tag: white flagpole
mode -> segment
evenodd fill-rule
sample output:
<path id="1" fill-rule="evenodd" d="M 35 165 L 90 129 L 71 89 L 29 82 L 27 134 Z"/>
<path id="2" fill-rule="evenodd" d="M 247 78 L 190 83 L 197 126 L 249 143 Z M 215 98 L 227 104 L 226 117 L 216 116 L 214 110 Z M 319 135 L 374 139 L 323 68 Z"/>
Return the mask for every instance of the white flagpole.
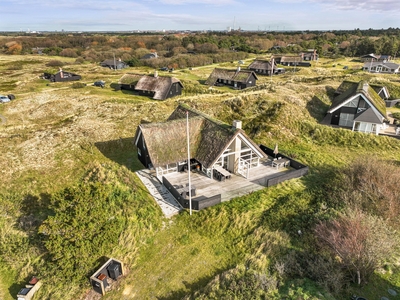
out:
<path id="1" fill-rule="evenodd" d="M 188 183 L 189 201 L 189 207 L 190 215 L 192 215 L 192 209 L 191 192 L 191 183 L 190 172 L 191 174 L 190 165 L 190 147 L 189 130 L 188 112 L 187 110 L 186 114 L 187 118 L 187 142 L 188 160 Z"/>

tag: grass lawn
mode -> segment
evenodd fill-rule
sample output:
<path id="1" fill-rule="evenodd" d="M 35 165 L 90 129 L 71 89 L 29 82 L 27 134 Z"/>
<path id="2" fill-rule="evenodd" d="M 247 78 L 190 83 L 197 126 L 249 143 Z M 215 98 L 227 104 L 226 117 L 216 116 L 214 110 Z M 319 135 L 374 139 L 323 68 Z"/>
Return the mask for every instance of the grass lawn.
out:
<path id="1" fill-rule="evenodd" d="M 400 143 L 394 138 L 369 136 L 343 129 L 335 129 L 318 124 L 331 102 L 330 96 L 343 80 L 359 80 L 363 78 L 376 83 L 387 81 L 397 87 L 397 77 L 364 73 L 359 69 L 360 63 L 347 58 L 335 59 L 321 59 L 310 68 L 289 68 L 285 74 L 269 77 L 259 76 L 258 87 L 240 91 L 224 87 L 209 88 L 202 84 L 215 67 L 237 68 L 237 62 L 224 63 L 175 71 L 166 75 L 180 78 L 188 88 L 183 95 L 160 102 L 112 87 L 125 72 L 152 74 L 154 70 L 147 68 L 130 68 L 120 71 L 113 71 L 93 63 L 74 64 L 74 59 L 40 56 L 0 56 L 0 92 L 16 94 L 16 99 L 0 107 L 0 113 L 7 121 L 0 125 L 0 170 L 2 177 L 0 184 L 0 209 L 8 214 L 2 216 L 2 221 L 11 232 L 2 231 L 3 236 L 15 241 L 27 231 L 19 225 L 21 217 L 34 216 L 35 222 L 29 232 L 30 241 L 25 255 L 16 255 L 17 264 L 10 268 L 5 262 L 0 262 L 0 299 L 14 299 L 20 282 L 33 272 L 43 272 L 46 262 L 39 259 L 44 247 L 35 233 L 49 212 L 46 208 L 49 197 L 62 189 L 79 183 L 95 170 L 100 178 L 119 178 L 122 184 L 134 188 L 133 194 L 150 210 L 138 210 L 129 215 L 127 228 L 115 248 L 98 256 L 114 255 L 126 263 L 127 273 L 118 288 L 107 294 L 104 299 L 178 299 L 203 287 L 218 274 L 246 263 L 256 256 L 262 264 L 272 268 L 274 260 L 290 250 L 301 251 L 308 246 L 296 234 L 298 229 L 309 230 L 312 220 L 326 200 L 325 187 L 333 174 L 359 156 L 375 156 L 397 162 L 400 158 Z M 155 203 L 132 172 L 142 168 L 132 143 L 137 125 L 143 122 L 164 122 L 180 101 L 229 124 L 235 119 L 242 120 L 245 131 L 258 143 L 271 147 L 278 142 L 280 151 L 309 166 L 311 171 L 308 176 L 240 197 L 190 216 L 185 212 L 170 219 L 164 219 L 160 212 L 149 214 Z M 387 288 L 399 289 L 399 270 L 394 267 L 378 271 L 363 289 L 352 286 L 336 299 L 347 299 L 354 293 L 373 299 L 387 295 Z M 72 82 L 52 83 L 39 79 L 48 62 L 55 59 L 66 62 L 63 69 L 79 74 L 87 85 L 81 88 L 72 88 Z M 90 288 L 87 284 L 68 287 L 42 286 L 42 299 L 56 299 L 63 292 L 74 297 L 85 294 Z M 257 250 L 261 241 L 259 231 L 275 234 L 279 243 L 264 257 Z M 318 286 L 305 280 L 286 282 L 285 289 L 290 290 L 291 285 L 314 292 Z M 106 88 L 91 86 L 95 80 L 106 80 Z M 139 228 L 148 233 L 146 237 L 138 237 Z M 399 108 L 391 108 L 390 112 L 400 112 Z M 250 63 L 249 59 L 243 63 L 243 68 Z"/>

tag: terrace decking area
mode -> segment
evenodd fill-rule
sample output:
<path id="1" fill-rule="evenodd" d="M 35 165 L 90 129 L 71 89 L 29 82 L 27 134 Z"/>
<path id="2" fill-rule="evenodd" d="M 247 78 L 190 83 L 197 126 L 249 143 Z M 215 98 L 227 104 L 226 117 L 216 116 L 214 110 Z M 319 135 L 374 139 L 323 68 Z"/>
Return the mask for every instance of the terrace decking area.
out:
<path id="1" fill-rule="evenodd" d="M 308 172 L 308 167 L 284 155 L 279 154 L 278 158 L 274 158 L 273 150 L 260 144 L 260 149 L 266 153 L 269 158 L 260 160 L 259 166 L 249 169 L 248 178 L 236 174 L 230 173 L 223 181 L 217 178 L 213 179 L 209 178 L 199 168 L 193 168 L 190 172 L 192 208 L 195 210 L 200 210 L 234 198 L 239 197 L 264 188 L 272 186 L 284 181 L 306 175 Z M 155 170 L 146 169 L 136 172 L 160 207 L 166 217 L 170 217 L 177 213 L 184 208 L 189 208 L 189 189 L 188 185 L 189 175 L 187 170 L 179 172 L 173 172 L 162 175 L 162 179 L 157 178 Z"/>
<path id="2" fill-rule="evenodd" d="M 283 166 L 278 168 L 272 165 L 273 160 L 266 160 L 257 167 L 253 168 L 249 171 L 249 178 L 245 178 L 239 175 L 231 174 L 230 178 L 223 181 L 219 181 L 208 177 L 200 171 L 191 171 L 191 185 L 195 187 L 196 195 L 191 198 L 204 197 L 210 198 L 221 193 L 221 202 L 227 201 L 235 197 L 241 196 L 257 190 L 264 189 L 267 185 L 268 179 L 281 175 L 288 172 L 292 169 L 290 166 Z M 167 173 L 164 177 L 174 186 L 185 186 L 188 182 L 188 173 L 186 172 Z"/>

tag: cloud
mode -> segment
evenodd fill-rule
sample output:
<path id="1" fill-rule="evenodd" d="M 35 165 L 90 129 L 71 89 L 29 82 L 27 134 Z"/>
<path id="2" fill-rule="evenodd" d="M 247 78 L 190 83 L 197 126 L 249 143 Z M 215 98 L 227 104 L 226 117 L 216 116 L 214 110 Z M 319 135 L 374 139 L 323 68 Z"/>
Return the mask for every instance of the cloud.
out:
<path id="1" fill-rule="evenodd" d="M 397 0 L 368 0 L 364 1 L 354 0 L 336 0 L 332 1 L 324 0 L 313 0 L 316 2 L 332 7 L 336 7 L 337 9 L 344 10 L 354 9 L 357 10 L 364 10 L 376 12 L 399 11 L 400 9 L 400 2 Z"/>
<path id="2" fill-rule="evenodd" d="M 217 1 L 213 0 L 160 0 L 159 2 L 163 3 L 164 4 L 181 5 L 194 4 L 215 5 L 219 5 L 217 6 L 226 5 L 231 5 L 237 3 L 237 1 L 233 0 L 221 0 Z"/>
<path id="3" fill-rule="evenodd" d="M 339 10 L 360 10 L 374 12 L 393 12 L 397 13 L 400 9 L 400 1 L 396 0 L 366 0 L 362 1 L 358 0 L 276 0 L 276 2 L 288 4 L 289 3 L 314 3 L 329 7 L 330 9 Z M 310 7 L 310 12 L 312 12 L 312 7 Z"/>

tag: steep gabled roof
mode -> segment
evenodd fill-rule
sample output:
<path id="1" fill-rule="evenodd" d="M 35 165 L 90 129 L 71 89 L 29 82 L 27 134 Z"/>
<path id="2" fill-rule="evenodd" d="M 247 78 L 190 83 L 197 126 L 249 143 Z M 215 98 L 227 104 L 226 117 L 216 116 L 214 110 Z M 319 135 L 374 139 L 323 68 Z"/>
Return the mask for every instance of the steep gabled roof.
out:
<path id="1" fill-rule="evenodd" d="M 239 70 L 232 70 L 217 68 L 216 67 L 210 75 L 206 82 L 206 84 L 210 85 L 214 85 L 215 83 L 218 79 L 234 81 L 238 82 L 247 83 L 251 75 L 252 75 L 257 79 L 258 79 L 257 75 L 252 71 L 237 69 Z"/>
<path id="2" fill-rule="evenodd" d="M 371 54 L 367 54 L 360 57 L 363 58 L 372 58 L 377 59 L 380 57 L 376 55 L 373 53 L 369 53 Z"/>
<path id="3" fill-rule="evenodd" d="M 333 94 L 338 95 L 339 95 L 351 88 L 355 88 L 358 86 L 359 82 L 345 81 L 343 81 Z M 370 85 L 378 95 L 384 94 L 384 97 L 381 96 L 382 99 L 388 99 L 390 96 L 388 89 L 384 86 L 371 84 Z"/>
<path id="4" fill-rule="evenodd" d="M 250 69 L 266 70 L 270 70 L 272 69 L 272 65 L 271 61 L 267 60 L 263 60 L 257 59 L 258 60 L 254 60 L 248 67 Z M 276 63 L 274 63 L 273 68 L 277 68 Z"/>
<path id="5" fill-rule="evenodd" d="M 348 89 L 334 99 L 331 106 L 328 111 L 328 113 L 331 113 L 339 108 L 356 97 L 361 95 L 384 117 L 386 117 L 386 108 L 384 100 L 383 100 L 369 84 L 364 81 L 360 81 L 357 85 L 350 85 Z"/>
<path id="6" fill-rule="evenodd" d="M 181 161 L 187 160 L 187 146 L 186 123 L 185 118 L 173 121 L 160 123 L 151 123 L 139 125 L 138 130 L 144 137 L 147 149 L 153 166 L 156 167 Z M 200 140 L 200 135 L 201 131 L 199 129 L 203 127 L 204 120 L 201 118 L 190 118 L 189 132 L 191 155 L 193 157 L 197 150 Z"/>
<path id="7" fill-rule="evenodd" d="M 189 120 L 189 127 L 190 147 L 191 157 L 197 160 L 206 167 L 211 167 L 227 148 L 237 135 L 241 135 L 252 148 L 259 152 L 261 156 L 265 156 L 261 149 L 247 136 L 243 130 L 237 129 L 185 105 L 180 104 L 171 115 L 165 123 L 152 123 L 139 125 L 137 132 L 135 136 L 137 142 L 139 134 L 143 134 L 151 161 L 155 167 L 177 162 L 187 160 L 187 156 L 186 115 L 188 114 Z"/>
<path id="8" fill-rule="evenodd" d="M 153 99 L 159 100 L 163 100 L 167 98 L 168 93 L 173 83 L 178 83 L 183 89 L 183 86 L 179 80 L 173 77 L 163 76 L 151 76 L 143 75 L 136 84 L 135 90 L 150 91 L 155 93 Z"/>
<path id="9" fill-rule="evenodd" d="M 383 122 L 382 117 L 378 116 L 372 108 L 368 108 L 368 109 L 364 111 L 357 115 L 354 119 L 354 121 L 366 122 L 378 124 L 382 124 Z"/>

